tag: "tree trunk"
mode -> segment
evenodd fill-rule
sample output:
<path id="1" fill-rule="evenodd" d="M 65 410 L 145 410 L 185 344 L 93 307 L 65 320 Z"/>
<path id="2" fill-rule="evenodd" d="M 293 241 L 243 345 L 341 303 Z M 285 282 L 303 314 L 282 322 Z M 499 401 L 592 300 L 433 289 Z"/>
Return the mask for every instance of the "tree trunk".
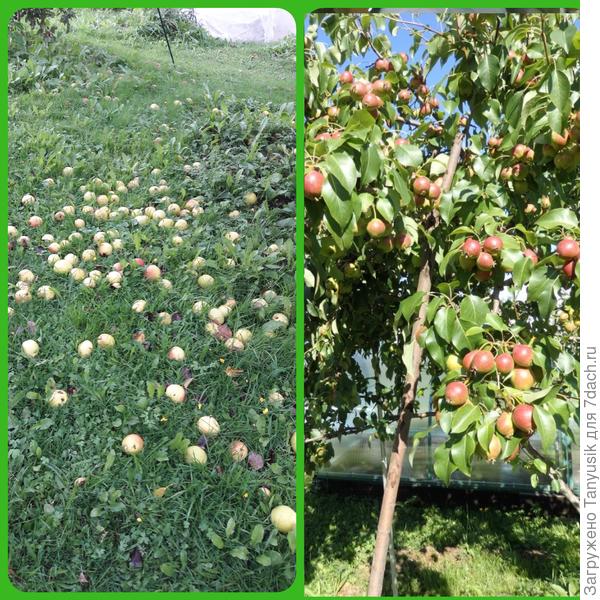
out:
<path id="1" fill-rule="evenodd" d="M 386 484 L 381 506 L 373 558 L 368 587 L 368 596 L 380 596 L 382 592 L 390 535 L 404 458 L 408 444 L 411 419 L 413 414 L 413 406 L 419 379 L 423 350 L 417 340 L 417 335 L 425 320 L 432 283 L 431 270 L 434 265 L 432 250 L 424 244 L 424 248 L 416 290 L 424 293 L 423 300 L 411 331 L 411 340 L 414 345 L 413 350 L 412 370 L 407 374 L 402 401 L 402 409 L 398 421 L 388 468 Z M 443 179 L 442 187 L 445 192 L 449 190 L 459 161 L 464 133 L 470 125 L 470 118 L 465 128 L 456 133 L 449 158 L 448 167 Z M 439 216 L 435 210 L 433 214 L 434 219 L 430 229 L 434 229 L 439 222 Z"/>

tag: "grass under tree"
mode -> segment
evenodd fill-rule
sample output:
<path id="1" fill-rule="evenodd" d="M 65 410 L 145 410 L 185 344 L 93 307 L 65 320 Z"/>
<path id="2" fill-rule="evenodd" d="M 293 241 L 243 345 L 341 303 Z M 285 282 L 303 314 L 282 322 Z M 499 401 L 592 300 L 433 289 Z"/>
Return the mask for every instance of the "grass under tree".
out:
<path id="1" fill-rule="evenodd" d="M 295 429 L 294 234 L 294 45 L 225 45 L 189 28 L 186 35 L 171 34 L 176 65 L 173 69 L 163 39 L 155 35 L 156 17 L 151 10 L 76 10 L 67 33 L 58 25 L 54 40 L 42 44 L 31 31 L 14 31 L 11 40 L 9 107 L 9 224 L 17 228 L 9 252 L 9 394 L 9 561 L 11 581 L 27 591 L 268 591 L 288 588 L 294 577 L 294 537 L 277 532 L 268 516 L 275 505 L 295 506 L 295 456 L 289 441 Z M 187 230 L 135 224 L 130 212 L 101 222 L 83 211 L 85 189 L 99 196 L 139 176 L 139 185 L 121 193 L 109 210 L 181 207 L 195 197 L 203 210 L 186 216 Z M 77 266 L 103 274 L 94 289 L 52 271 L 45 234 L 59 242 L 73 234 L 75 218 L 84 218 L 80 239 L 72 238 L 59 255 L 95 249 L 97 259 Z M 229 352 L 223 341 L 205 331 L 208 310 L 232 297 L 237 304 L 225 322 L 232 332 L 245 327 L 254 334 L 242 352 Z M 133 258 L 157 264 L 173 289 L 145 280 Z M 30 302 L 15 304 L 19 272 L 27 268 L 35 274 Z M 187 444 L 207 444 L 208 464 L 190 466 L 182 460 Z M 132 457 L 121 452 L 121 438 L 134 431 L 145 437 L 145 451 Z M 216 416 L 222 432 L 206 441 L 195 425 L 202 415 Z M 124 248 L 102 258 L 92 236 L 104 231 L 108 242 L 121 239 Z M 228 446 L 238 438 L 255 454 L 252 461 L 233 462 Z M 186 384 L 185 403 L 173 404 L 163 394 L 168 383 Z M 121 288 L 113 289 L 103 278 L 119 260 L 125 267 Z M 69 403 L 55 410 L 45 401 L 55 388 L 68 391 Z M 112 350 L 100 350 L 95 342 L 100 333 L 110 333 L 117 342 Z M 31 338 L 41 347 L 36 358 L 24 357 L 20 344 Z M 96 346 L 88 359 L 78 356 L 78 344 L 87 338 Z M 175 345 L 185 349 L 184 362 L 168 360 L 167 351 Z M 57 297 L 49 302 L 36 296 L 41 285 L 53 287 Z M 196 281 L 201 273 L 213 276 L 214 286 L 202 290 Z M 56 222 L 54 214 L 72 204 L 76 213 Z M 143 313 L 134 312 L 131 305 L 140 298 L 148 302 Z M 258 309 L 251 303 L 268 291 L 266 305 Z M 289 327 L 271 319 L 278 312 L 289 318 Z M 243 196 L 255 192 L 258 203 L 248 207 Z M 34 230 L 27 222 L 35 214 L 44 222 Z M 236 244 L 223 237 L 232 230 L 241 235 Z M 190 267 L 198 255 L 207 260 L 200 269 Z M 171 314 L 171 325 L 161 324 L 160 312 Z M 36 203 L 24 206 L 20 200 L 30 193 Z M 207 305 L 197 314 L 191 309 L 201 299 Z M 151 195 L 164 179 L 169 190 Z M 143 345 L 131 337 L 141 331 L 145 337 Z M 74 167 L 72 176 L 62 174 L 66 166 Z M 25 248 L 18 237 L 31 238 Z"/>

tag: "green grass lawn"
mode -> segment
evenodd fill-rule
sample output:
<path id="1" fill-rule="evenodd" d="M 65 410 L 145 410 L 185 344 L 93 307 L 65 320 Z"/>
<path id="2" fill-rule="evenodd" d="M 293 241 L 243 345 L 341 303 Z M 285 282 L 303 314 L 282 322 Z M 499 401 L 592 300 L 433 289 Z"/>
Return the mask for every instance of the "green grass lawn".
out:
<path id="1" fill-rule="evenodd" d="M 171 68 L 164 42 L 135 37 L 142 13 L 84 10 L 46 50 L 39 49 L 13 73 L 9 101 L 9 225 L 14 227 L 9 254 L 9 416 L 9 558 L 11 579 L 18 588 L 30 591 L 268 591 L 286 589 L 294 579 L 294 538 L 275 530 L 269 515 L 275 505 L 295 505 L 295 456 L 288 441 L 295 428 L 295 345 L 294 60 L 279 48 L 216 44 L 205 47 L 174 41 L 177 68 Z M 243 351 L 235 352 L 207 331 L 208 311 L 229 299 L 237 302 L 219 333 L 226 337 L 245 327 L 253 333 Z M 55 271 L 48 261 L 53 238 L 60 256 L 75 255 L 87 277 L 92 269 L 102 273 L 93 289 Z M 145 279 L 136 258 L 158 265 L 172 288 Z M 206 440 L 195 425 L 200 416 L 213 415 L 220 423 L 220 435 Z M 144 452 L 134 456 L 121 452 L 121 439 L 132 432 L 143 436 Z M 228 446 L 238 439 L 263 460 L 234 462 Z M 207 446 L 207 464 L 187 465 L 183 459 L 188 444 Z M 34 272 L 30 302 L 16 302 L 21 270 Z M 171 222 L 152 217 L 145 226 L 134 219 L 150 208 L 166 211 L 165 219 L 186 221 L 183 231 L 171 227 Z M 166 384 L 186 385 L 186 402 L 176 405 L 164 396 Z M 70 401 L 55 409 L 46 402 L 54 389 L 67 390 Z M 112 288 L 105 278 L 117 262 L 123 266 L 122 287 Z M 36 358 L 24 357 L 20 345 L 29 338 L 40 344 Z M 111 199 L 108 221 L 94 212 L 112 190 L 119 197 Z M 102 351 L 95 342 L 102 332 L 114 336 L 115 348 Z M 114 246 L 111 256 L 99 256 L 98 232 Z M 89 358 L 79 357 L 77 346 L 90 339 L 95 347 Z M 186 351 L 183 362 L 168 360 L 167 353 L 175 345 Z M 196 281 L 202 273 L 214 277 L 214 286 L 202 289 Z M 56 290 L 53 301 L 37 297 L 43 284 Z M 256 206 L 247 206 L 243 196 L 252 191 L 259 197 Z M 147 302 L 144 312 L 134 313 L 131 304 L 140 299 Z M 56 221 L 55 213 L 71 205 L 75 211 Z M 252 302 L 267 292 L 265 306 L 257 309 Z M 289 326 L 271 319 L 277 313 L 288 316 Z M 89 263 L 81 259 L 86 248 L 97 254 Z M 28 223 L 33 214 L 44 220 L 36 229 Z M 241 236 L 235 244 L 224 237 L 233 230 Z M 37 198 L 32 205 L 21 204 L 25 193 Z M 202 210 L 185 209 L 193 197 Z M 200 299 L 206 304 L 200 313 L 191 309 Z M 205 259 L 203 266 L 191 266 L 197 256 Z M 72 176 L 62 175 L 65 166 L 74 167 Z M 168 325 L 158 315 L 163 312 L 172 317 Z M 154 495 L 157 488 L 167 488 L 162 498 Z M 83 200 L 87 190 L 97 198 Z"/>
<path id="2" fill-rule="evenodd" d="M 394 527 L 395 556 L 399 595 L 485 596 L 577 595 L 579 574 L 579 521 L 571 514 L 548 506 L 548 500 L 498 497 L 482 494 L 469 497 L 462 492 L 436 492 L 425 490 L 415 493 L 407 492 L 396 507 Z M 309 596 L 366 595 L 380 503 L 380 497 L 346 485 L 343 491 L 339 486 L 333 491 L 310 491 L 305 498 L 305 553 L 306 591 Z M 383 593 L 391 594 L 389 566 Z"/>

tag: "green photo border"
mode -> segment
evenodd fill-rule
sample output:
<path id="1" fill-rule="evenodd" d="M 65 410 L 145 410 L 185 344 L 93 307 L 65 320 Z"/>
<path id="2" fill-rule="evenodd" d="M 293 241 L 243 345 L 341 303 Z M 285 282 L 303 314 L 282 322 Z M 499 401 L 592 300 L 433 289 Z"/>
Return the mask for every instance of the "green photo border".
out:
<path id="1" fill-rule="evenodd" d="M 524 6 L 514 1 L 510 3 L 486 0 L 476 0 L 476 6 L 469 6 L 469 2 L 452 0 L 444 2 L 421 0 L 380 1 L 371 4 L 354 0 L 327 0 L 253 1 L 228 0 L 221 2 L 179 2 L 172 5 L 179 8 L 210 7 L 282 8 L 294 15 L 297 30 L 296 49 L 297 66 L 296 75 L 296 182 L 297 186 L 296 223 L 296 352 L 296 428 L 299 440 L 303 440 L 303 406 L 304 390 L 303 367 L 304 343 L 304 279 L 303 270 L 304 240 L 303 216 L 304 212 L 303 181 L 304 148 L 303 125 L 303 85 L 304 79 L 303 56 L 303 35 L 305 15 L 319 8 L 363 8 L 367 5 L 390 9 L 429 8 L 463 8 L 475 11 L 479 8 L 580 8 L 580 2 L 572 0 L 530 0 Z M 297 526 L 296 580 L 288 589 L 280 592 L 223 593 L 207 592 L 202 595 L 224 598 L 251 598 L 280 597 L 285 600 L 304 598 L 304 556 L 304 516 L 303 479 L 304 465 L 303 444 L 299 443 L 296 462 Z M 131 0 L 124 2 L 90 0 L 65 2 L 5 0 L 1 9 L 0 26 L 3 32 L 0 41 L 0 52 L 8 63 L 8 20 L 18 8 L 116 8 L 125 6 L 133 8 L 165 7 L 165 2 Z M 24 592 L 14 587 L 8 577 L 8 468 L 6 456 L 0 465 L 1 488 L 0 509 L 2 515 L 0 529 L 4 543 L 0 555 L 0 591 L 4 598 L 41 597 L 50 599 L 83 595 L 90 592 Z M 0 328 L 4 340 L 8 335 L 8 270 L 7 234 L 8 214 L 7 201 L 0 213 L 2 270 L 3 306 L 0 310 Z M 8 186 L 8 124 L 3 127 L 0 154 L 2 165 L 2 184 L 5 191 Z M 94 592 L 94 598 L 137 597 L 155 597 L 156 592 Z M 8 374 L 7 347 L 2 346 L 0 372 L 2 389 L 8 391 Z M 3 114 L 8 114 L 8 71 L 4 67 L 1 77 L 3 92 L 0 105 Z M 1 416 L 0 434 L 3 448 L 8 448 L 8 412 L 4 409 Z M 175 597 L 186 598 L 199 593 L 167 592 Z M 3 396 L 7 407 L 7 392 Z"/>

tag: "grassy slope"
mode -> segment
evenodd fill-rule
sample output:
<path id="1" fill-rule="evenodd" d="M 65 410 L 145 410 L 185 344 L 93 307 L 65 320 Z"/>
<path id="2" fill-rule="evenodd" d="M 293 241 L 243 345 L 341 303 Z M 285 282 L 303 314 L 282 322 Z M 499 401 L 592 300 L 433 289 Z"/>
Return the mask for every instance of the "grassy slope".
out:
<path id="1" fill-rule="evenodd" d="M 430 491 L 420 496 L 412 496 L 400 502 L 396 508 L 394 533 L 397 559 L 399 595 L 486 596 L 517 595 L 557 595 L 555 584 L 566 590 L 569 583 L 576 586 L 579 569 L 579 550 L 578 521 L 571 516 L 559 516 L 545 511 L 542 506 L 504 506 L 502 502 L 472 501 L 466 502 L 460 493 L 434 500 Z M 372 496 L 309 492 L 305 499 L 306 579 L 308 596 L 365 595 L 377 523 L 379 500 Z M 386 591 L 390 593 L 390 582 L 386 579 Z"/>
<path id="2" fill-rule="evenodd" d="M 79 573 L 85 573 L 91 590 L 270 590 L 288 587 L 293 563 L 286 538 L 274 532 L 268 518 L 272 504 L 294 504 L 294 458 L 287 441 L 294 426 L 294 327 L 272 339 L 261 333 L 261 325 L 276 311 L 293 313 L 294 286 L 293 207 L 291 200 L 294 134 L 291 114 L 272 114 L 252 158 L 249 149 L 263 121 L 266 100 L 291 101 L 294 84 L 293 61 L 264 55 L 265 62 L 240 72 L 240 66 L 253 64 L 256 47 L 220 48 L 218 70 L 210 52 L 182 48 L 176 55 L 187 58 L 175 73 L 164 59 L 159 69 L 153 63 L 167 52 L 160 42 L 145 42 L 144 47 L 111 41 L 107 31 L 91 32 L 90 21 L 105 13 L 92 12 L 75 24 L 62 49 L 76 62 L 84 51 L 88 71 L 50 92 L 35 91 L 10 98 L 9 222 L 33 239 L 31 248 L 12 250 L 9 260 L 9 304 L 17 310 L 9 325 L 9 378 L 11 431 L 10 514 L 10 566 L 14 583 L 26 590 L 79 590 Z M 109 182 L 126 181 L 139 174 L 142 186 L 121 199 L 121 205 L 133 208 L 158 203 L 146 190 L 165 177 L 175 203 L 202 194 L 206 211 L 182 235 L 184 244 L 175 249 L 170 240 L 173 233 L 152 225 L 138 232 L 127 219 L 100 223 L 85 215 L 84 239 L 66 250 L 80 254 L 97 230 L 116 229 L 126 248 L 94 263 L 106 273 L 114 262 L 140 256 L 161 265 L 175 288 L 169 294 L 130 271 L 118 292 L 102 284 L 92 291 L 52 273 L 39 238 L 47 232 L 62 240 L 73 230 L 73 218 L 54 224 L 52 214 L 66 204 L 75 204 L 78 218 L 83 201 L 79 186 L 97 177 Z M 231 295 L 239 302 L 228 322 L 232 328 L 249 327 L 256 335 L 245 352 L 233 355 L 203 331 L 207 315 L 192 315 L 191 305 L 201 297 L 214 307 Z M 202 414 L 213 414 L 221 423 L 222 433 L 209 447 L 208 467 L 194 469 L 182 463 L 180 452 L 169 445 L 179 432 L 196 444 L 199 436 L 194 422 Z M 166 359 L 166 350 L 175 344 L 184 348 L 192 378 L 185 405 L 174 406 L 164 398 L 149 397 L 147 382 L 180 383 L 190 374 Z M 272 458 L 274 463 L 257 472 L 231 462 L 227 445 L 238 437 L 252 449 Z M 78 359 L 75 348 L 82 339 L 94 340 L 101 331 L 113 334 L 118 344 L 112 352 L 95 351 L 89 360 Z M 19 269 L 27 267 L 38 276 L 31 303 L 15 306 L 12 296 Z M 217 283 L 208 292 L 199 289 L 187 263 L 201 253 Z M 167 328 L 130 310 L 136 298 L 148 300 L 148 317 L 162 310 L 182 317 Z M 120 439 L 132 430 L 144 434 L 147 449 L 137 459 L 120 453 Z M 62 410 L 52 410 L 42 401 L 51 382 L 72 392 L 72 399 Z M 214 91 L 257 98 L 254 104 L 235 104 L 205 97 L 204 82 Z M 280 294 L 263 315 L 250 308 L 250 300 L 269 288 Z M 276 200 L 250 211 L 241 200 L 248 190 Z M 38 339 L 42 351 L 34 361 L 19 355 L 22 340 Z M 43 283 L 55 287 L 60 299 L 46 303 L 35 297 L 35 288 Z M 268 391 L 277 388 L 287 399 L 261 416 Z M 237 251 L 223 241 L 223 234 L 233 228 L 243 236 Z M 136 546 L 143 551 L 144 569 L 132 569 L 128 559 Z M 151 347 L 146 352 L 130 338 L 135 330 L 143 330 Z M 33 232 L 25 223 L 31 213 L 44 217 L 44 226 Z M 188 179 L 182 170 L 184 162 L 201 161 L 201 169 Z M 262 543 L 250 544 L 250 533 L 258 524 L 266 529 Z M 23 208 L 18 201 L 29 191 L 39 199 L 35 207 Z M 219 551 L 209 539 L 210 528 L 226 541 Z M 231 550 L 244 546 L 248 551 L 248 561 L 230 556 Z M 161 501 L 151 496 L 154 487 L 171 485 Z M 267 554 L 277 566 L 261 567 L 254 559 Z M 282 251 L 268 258 L 263 250 L 274 241 Z M 227 366 L 244 370 L 235 380 L 224 374 Z M 113 66 L 108 70 L 98 49 L 109 51 Z M 232 254 L 241 268 L 231 270 L 223 265 Z M 193 104 L 173 107 L 173 99 L 191 97 Z M 61 177 L 65 164 L 75 167 L 74 178 Z M 243 215 L 234 222 L 225 215 L 236 207 Z M 58 185 L 44 189 L 41 181 L 52 176 Z M 72 484 L 81 475 L 89 479 L 81 489 Z M 270 500 L 259 491 L 264 484 L 272 489 Z M 229 519 L 236 521 L 229 538 L 225 531 Z M 279 168 L 283 181 L 267 179 Z M 148 111 L 151 101 L 160 105 L 160 111 Z M 274 90 L 264 89 L 272 74 Z M 215 103 L 223 112 L 216 115 L 211 112 Z"/>

